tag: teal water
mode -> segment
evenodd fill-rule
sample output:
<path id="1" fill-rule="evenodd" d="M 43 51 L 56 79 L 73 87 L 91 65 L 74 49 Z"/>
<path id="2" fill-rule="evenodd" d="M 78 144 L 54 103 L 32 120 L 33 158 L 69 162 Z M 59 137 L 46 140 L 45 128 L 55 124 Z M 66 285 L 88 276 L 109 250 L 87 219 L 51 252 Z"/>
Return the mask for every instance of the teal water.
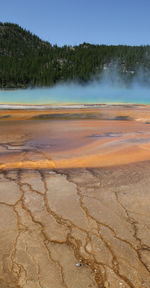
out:
<path id="1" fill-rule="evenodd" d="M 0 104 L 67 104 L 75 104 L 75 103 L 79 104 L 84 103 L 88 104 L 103 103 L 129 103 L 146 104 L 150 104 L 150 87 L 147 87 L 135 85 L 131 87 L 127 88 L 127 87 L 116 86 L 102 85 L 98 83 L 92 83 L 85 86 L 82 86 L 78 84 L 72 84 L 58 85 L 54 87 L 50 88 L 21 89 L 13 90 L 0 90 Z"/>

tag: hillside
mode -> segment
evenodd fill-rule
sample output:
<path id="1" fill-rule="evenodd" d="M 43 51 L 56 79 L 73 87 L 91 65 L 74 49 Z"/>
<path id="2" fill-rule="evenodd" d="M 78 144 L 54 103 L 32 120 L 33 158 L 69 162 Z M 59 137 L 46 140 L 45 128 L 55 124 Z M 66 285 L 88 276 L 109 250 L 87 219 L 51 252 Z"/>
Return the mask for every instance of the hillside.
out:
<path id="1" fill-rule="evenodd" d="M 88 81 L 93 75 L 100 75 L 102 71 L 107 70 L 111 71 L 113 75 L 114 66 L 117 62 L 117 69 L 121 77 L 126 81 L 130 81 L 136 74 L 140 66 L 146 73 L 145 81 L 149 81 L 149 77 L 147 76 L 150 70 L 150 46 L 123 46 L 121 45 L 117 46 L 95 45 L 84 43 L 78 46 L 65 46 L 61 47 L 53 46 L 49 43 L 41 40 L 40 38 L 25 30 L 16 24 L 8 23 L 0 23 L 0 88 L 9 88 L 35 86 L 51 86 L 59 81 L 74 80 L 84 82 Z"/>

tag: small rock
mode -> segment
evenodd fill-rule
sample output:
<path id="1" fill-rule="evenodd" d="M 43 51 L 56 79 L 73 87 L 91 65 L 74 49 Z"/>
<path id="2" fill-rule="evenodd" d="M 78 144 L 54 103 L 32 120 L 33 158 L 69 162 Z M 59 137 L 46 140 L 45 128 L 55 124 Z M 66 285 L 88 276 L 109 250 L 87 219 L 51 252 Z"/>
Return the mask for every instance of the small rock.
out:
<path id="1" fill-rule="evenodd" d="M 76 267 L 81 267 L 83 265 L 80 263 L 76 263 L 76 265 L 75 263 Z"/>

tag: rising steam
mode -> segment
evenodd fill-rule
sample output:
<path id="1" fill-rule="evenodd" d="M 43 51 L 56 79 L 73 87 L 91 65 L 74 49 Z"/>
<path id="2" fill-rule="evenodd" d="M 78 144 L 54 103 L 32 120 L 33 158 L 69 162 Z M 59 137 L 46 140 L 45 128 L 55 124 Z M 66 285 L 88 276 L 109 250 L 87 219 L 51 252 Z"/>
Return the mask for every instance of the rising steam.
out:
<path id="1" fill-rule="evenodd" d="M 150 104 L 150 96 L 149 73 L 139 69 L 138 73 L 128 81 L 124 80 L 122 76 L 121 78 L 116 66 L 110 69 L 106 69 L 102 75 L 97 75 L 93 78 L 86 84 L 80 84 L 76 82 L 72 82 L 60 83 L 55 86 L 47 88 L 22 89 L 5 91 L 3 90 L 0 91 L 0 104 L 5 103 L 14 104 L 18 103 L 25 104 L 52 104 L 79 103 L 77 104 L 86 103 L 90 104 L 101 103 L 133 103 Z M 130 71 L 131 74 L 135 72 Z"/>

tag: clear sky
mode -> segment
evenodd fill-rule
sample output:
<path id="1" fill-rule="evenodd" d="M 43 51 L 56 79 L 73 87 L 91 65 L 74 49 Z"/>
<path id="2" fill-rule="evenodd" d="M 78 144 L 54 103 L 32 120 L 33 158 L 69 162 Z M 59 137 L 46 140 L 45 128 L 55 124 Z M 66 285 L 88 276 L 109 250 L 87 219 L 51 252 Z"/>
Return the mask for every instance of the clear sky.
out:
<path id="1" fill-rule="evenodd" d="M 140 45 L 150 44 L 150 0 L 0 0 L 0 21 L 5 22 L 11 22 L 16 23 L 37 35 L 44 40 L 47 40 L 53 44 L 62 45 L 74 45 L 85 42 L 101 44 L 117 44 Z"/>

